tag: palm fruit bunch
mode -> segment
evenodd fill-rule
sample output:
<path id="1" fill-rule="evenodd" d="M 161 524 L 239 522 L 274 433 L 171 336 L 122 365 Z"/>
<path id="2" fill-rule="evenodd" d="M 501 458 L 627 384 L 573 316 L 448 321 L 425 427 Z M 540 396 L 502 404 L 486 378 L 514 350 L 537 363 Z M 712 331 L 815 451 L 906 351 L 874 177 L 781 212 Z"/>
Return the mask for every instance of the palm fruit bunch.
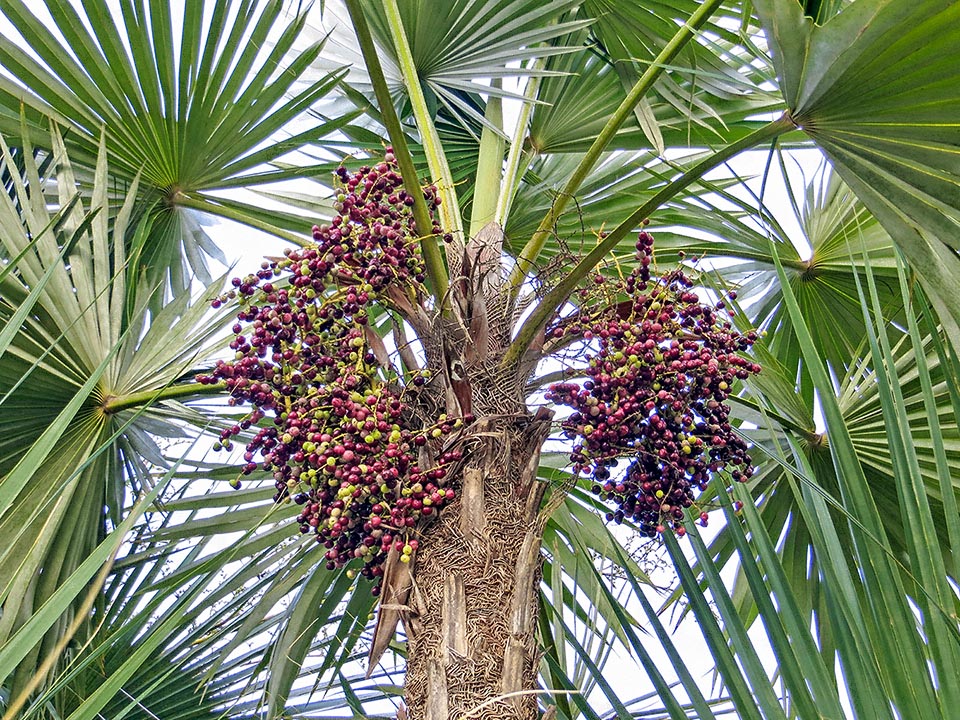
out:
<path id="1" fill-rule="evenodd" d="M 751 348 L 758 335 L 752 331 L 741 334 L 729 322 L 733 312 L 723 299 L 713 304 L 703 303 L 682 267 L 657 276 L 650 273 L 654 238 L 644 230 L 639 233 L 636 249 L 637 264 L 628 275 L 615 281 L 598 274 L 594 285 L 579 292 L 580 312 L 557 321 L 548 331 L 548 336 L 561 343 L 565 337 L 587 340 L 586 366 L 574 370 L 586 378 L 582 383 L 562 382 L 550 386 L 545 398 L 574 411 L 562 423 L 562 434 L 575 442 L 570 457 L 574 472 L 592 479 L 592 491 L 613 506 L 606 519 L 617 523 L 630 520 L 642 535 L 652 537 L 671 529 L 682 535 L 685 510 L 695 505 L 696 497 L 718 473 L 741 482 L 754 473 L 747 445 L 731 426 L 726 402 L 734 383 L 760 371 L 760 366 L 740 353 Z M 707 525 L 707 512 L 700 512 L 701 524 Z"/>
<path id="2" fill-rule="evenodd" d="M 424 383 L 427 371 L 402 375 L 373 350 L 383 349 L 367 324 L 374 304 L 390 306 L 389 293 L 401 292 L 405 298 L 425 297 L 424 268 L 411 209 L 414 199 L 406 192 L 389 148 L 383 162 L 351 173 L 342 167 L 336 172 L 341 186 L 335 205 L 338 214 L 329 225 L 313 228 L 313 245 L 286 252 L 283 260 L 262 263 L 259 272 L 231 281 L 240 306 L 230 345 L 235 358 L 218 362 L 211 373 L 197 378 L 200 383 L 224 382 L 230 393 L 230 405 L 249 404 L 253 410 L 241 421 L 221 432 L 219 448 L 232 449 L 232 438 L 254 426 L 257 431 L 246 447 L 242 474 L 249 475 L 261 467 L 275 477 L 275 502 L 292 500 L 302 507 L 297 519 L 300 532 L 313 535 L 326 550 L 326 567 L 336 569 L 355 559 L 362 560 L 361 575 L 375 580 L 383 574 L 382 563 L 393 546 L 407 562 L 417 547 L 416 528 L 421 519 L 431 516 L 456 496 L 448 481 L 448 469 L 462 457 L 457 449 L 439 454 L 429 468 L 418 465 L 422 446 L 461 427 L 465 419 L 440 416 L 426 423 L 414 412 L 408 396 Z M 435 188 L 427 187 L 423 194 L 432 213 L 440 203 Z"/>

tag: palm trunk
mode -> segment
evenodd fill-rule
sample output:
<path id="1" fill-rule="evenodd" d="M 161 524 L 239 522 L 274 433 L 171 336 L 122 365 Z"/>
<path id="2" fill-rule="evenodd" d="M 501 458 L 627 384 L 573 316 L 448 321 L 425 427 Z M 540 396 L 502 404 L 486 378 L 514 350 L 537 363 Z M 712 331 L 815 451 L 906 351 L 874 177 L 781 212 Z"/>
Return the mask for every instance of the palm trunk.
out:
<path id="1" fill-rule="evenodd" d="M 470 439 L 470 456 L 460 479 L 460 497 L 442 512 L 440 520 L 425 531 L 418 550 L 408 605 L 413 612 L 405 619 L 408 653 L 405 696 L 410 720 L 447 720 L 464 717 L 531 719 L 537 717 L 536 685 L 537 670 L 536 630 L 542 525 L 539 512 L 544 486 L 535 479 L 542 444 L 549 431 L 549 415 L 482 417 Z"/>

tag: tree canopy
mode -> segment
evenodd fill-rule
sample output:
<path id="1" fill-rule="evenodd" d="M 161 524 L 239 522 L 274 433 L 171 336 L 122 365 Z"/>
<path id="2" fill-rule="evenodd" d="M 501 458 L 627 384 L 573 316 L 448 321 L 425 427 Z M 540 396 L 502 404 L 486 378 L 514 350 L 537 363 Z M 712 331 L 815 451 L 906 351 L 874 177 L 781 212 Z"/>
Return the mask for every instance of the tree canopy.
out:
<path id="1" fill-rule="evenodd" d="M 0 709 L 6 718 L 616 717 L 621 718 L 948 718 L 960 704 L 957 570 L 960 470 L 960 195 L 960 5 L 948 0 L 668 0 L 638 4 L 588 0 L 404 0 L 292 3 L 275 0 L 120 1 L 4 0 L 0 31 Z M 241 258 L 221 230 L 287 251 Z M 708 652 L 712 678 L 693 672 L 692 643 Z M 627 687 L 613 676 L 625 658 L 644 681 Z M 757 178 L 731 172 L 731 162 L 753 152 Z M 790 206 L 771 204 L 767 189 L 784 185 Z M 803 152 L 823 160 L 815 173 L 797 162 Z"/>

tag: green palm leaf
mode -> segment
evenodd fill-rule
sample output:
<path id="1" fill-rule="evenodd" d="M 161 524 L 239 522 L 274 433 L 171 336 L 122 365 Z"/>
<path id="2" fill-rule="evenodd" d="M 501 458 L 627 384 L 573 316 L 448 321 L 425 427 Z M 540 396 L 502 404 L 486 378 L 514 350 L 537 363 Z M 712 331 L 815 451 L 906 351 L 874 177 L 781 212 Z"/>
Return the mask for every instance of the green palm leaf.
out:
<path id="1" fill-rule="evenodd" d="M 553 0 L 549 3 L 457 0 L 438 8 L 432 4 L 416 0 L 399 3 L 400 17 L 407 34 L 417 75 L 427 95 L 427 100 L 434 116 L 442 106 L 466 128 L 477 122 L 483 122 L 483 111 L 476 108 L 470 98 L 485 95 L 511 96 L 508 92 L 477 80 L 483 78 L 537 77 L 550 73 L 545 70 L 527 67 L 525 60 L 568 52 L 572 49 L 551 41 L 587 24 L 589 20 L 565 17 L 565 13 L 577 4 L 566 0 Z M 397 94 L 405 93 L 390 29 L 382 5 L 369 6 L 371 29 L 384 57 L 388 82 Z M 349 79 L 352 86 L 372 95 L 362 69 L 364 64 L 356 48 L 351 29 L 339 42 L 356 69 Z"/>
<path id="2" fill-rule="evenodd" d="M 63 211 L 48 210 L 42 190 L 44 182 L 29 146 L 23 151 L 25 183 L 12 173 L 18 206 L 2 197 L 3 253 L 12 260 L 3 279 L 0 307 L 4 344 L 0 367 L 3 439 L 0 443 L 0 493 L 4 498 L 0 519 L 3 612 L 0 639 L 11 642 L 39 608 L 54 597 L 82 598 L 87 584 L 69 580 L 107 535 L 110 526 L 121 527 L 128 480 L 134 491 L 151 487 L 150 462 L 162 461 L 156 438 L 184 434 L 183 420 L 201 416 L 178 410 L 174 420 L 171 401 L 150 410 L 130 411 L 125 400 L 137 394 L 151 396 L 177 380 L 197 358 L 215 349 L 220 329 L 202 324 L 206 308 L 185 295 L 162 308 L 148 327 L 142 311 L 154 288 L 142 283 L 134 294 L 134 317 L 127 316 L 128 270 L 121 243 L 111 243 L 129 229 L 137 189 L 135 182 L 119 210 L 110 211 L 105 149 L 101 148 L 88 213 L 76 199 L 76 181 L 58 130 L 54 126 L 48 142 L 58 160 L 56 181 Z M 50 632 L 30 635 L 29 653 L 4 666 L 12 698 L 29 682 L 37 667 L 53 650 L 73 611 L 70 603 L 60 605 L 60 626 L 46 625 Z M 8 151 L 4 154 L 6 168 L 15 168 Z"/>
<path id="3" fill-rule="evenodd" d="M 855 191 L 903 251 L 912 266 L 922 271 L 919 279 L 946 322 L 950 322 L 955 334 L 960 313 L 954 281 L 960 270 L 956 238 L 958 197 L 956 189 L 957 117 L 960 100 L 955 49 L 960 38 L 960 7 L 947 0 L 931 0 L 907 5 L 889 0 L 862 0 L 847 7 L 818 27 L 796 2 L 754 2 L 768 37 L 781 88 L 794 121 L 822 148 L 847 184 Z"/>
<path id="4" fill-rule="evenodd" d="M 66 1 L 51 0 L 45 4 L 63 40 L 21 0 L 13 0 L 1 10 L 39 59 L 24 51 L 17 41 L 0 36 L 0 65 L 26 88 L 5 77 L 0 82 L 0 131 L 8 137 L 20 135 L 19 107 L 24 104 L 28 123 L 23 135 L 42 144 L 46 115 L 56 116 L 70 131 L 65 142 L 74 162 L 93 166 L 102 129 L 113 175 L 121 184 L 141 178 L 135 214 L 155 218 L 141 260 L 152 268 L 151 283 L 169 269 L 176 291 L 188 287 L 188 278 L 181 266 L 186 258 L 192 271 L 209 282 L 204 253 L 222 260 L 223 254 L 208 238 L 196 211 L 228 217 L 296 239 L 305 237 L 308 221 L 296 233 L 257 217 L 256 203 L 238 201 L 224 208 L 216 191 L 241 184 L 250 188 L 311 171 L 299 168 L 296 174 L 272 165 L 282 157 L 322 138 L 347 122 L 345 117 L 291 134 L 286 128 L 335 86 L 343 73 L 329 72 L 291 94 L 294 84 L 319 55 L 324 43 L 317 42 L 290 56 L 306 20 L 303 13 L 289 22 L 281 1 L 229 3 L 225 0 L 192 3 L 175 39 L 171 13 L 164 3 L 143 6 L 125 0 L 116 18 L 103 0 L 85 4 L 82 12 Z M 263 51 L 268 39 L 272 42 L 269 52 Z"/>
<path id="5" fill-rule="evenodd" d="M 596 51 L 550 57 L 545 67 L 557 74 L 541 80 L 527 142 L 534 153 L 583 152 L 601 131 L 603 125 L 645 69 L 677 31 L 671 19 L 678 11 L 689 17 L 696 3 L 676 3 L 686 7 L 626 6 L 618 3 L 592 2 L 583 9 L 596 20 L 587 30 L 563 40 L 568 45 L 591 43 Z M 722 29 L 732 18 L 721 10 L 706 23 L 702 37 L 688 45 L 671 69 L 678 72 L 663 74 L 634 113 L 636 121 L 627 123 L 618 131 L 612 146 L 619 149 L 654 149 L 662 156 L 661 146 L 682 147 L 734 141 L 762 124 L 747 118 L 782 108 L 782 99 L 757 89 L 773 76 L 772 69 L 752 64 L 756 56 L 730 41 L 730 31 Z M 720 32 L 721 38 L 713 41 L 724 48 L 718 52 L 704 39 Z"/>

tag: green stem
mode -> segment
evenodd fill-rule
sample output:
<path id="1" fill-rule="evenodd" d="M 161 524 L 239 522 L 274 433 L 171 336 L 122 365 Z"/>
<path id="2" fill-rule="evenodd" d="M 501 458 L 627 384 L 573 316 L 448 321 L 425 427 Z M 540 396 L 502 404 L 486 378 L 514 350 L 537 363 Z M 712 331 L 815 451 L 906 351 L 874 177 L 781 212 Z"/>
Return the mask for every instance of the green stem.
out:
<path id="1" fill-rule="evenodd" d="M 121 411 L 154 403 L 158 401 L 215 394 L 222 394 L 226 389 L 225 383 L 218 383 L 205 385 L 194 383 L 172 385 L 156 390 L 151 390 L 118 397 L 108 398 L 102 405 L 102 411 L 106 414 L 114 414 Z"/>
<path id="2" fill-rule="evenodd" d="M 719 8 L 723 0 L 705 0 L 652 62 L 607 122 L 572 174 L 563 188 L 558 194 L 536 231 L 518 255 L 509 282 L 512 297 L 516 296 L 529 271 L 550 235 L 557 220 L 596 164 L 600 156 L 641 99 L 659 78 L 665 68 L 695 35 L 697 30 Z"/>
<path id="3" fill-rule="evenodd" d="M 794 122 L 785 112 L 781 117 L 738 141 L 709 156 L 689 169 L 679 177 L 665 186 L 637 210 L 610 232 L 551 290 L 538 303 L 521 327 L 503 358 L 502 365 L 507 366 L 517 362 L 529 346 L 535 335 L 544 325 L 552 314 L 561 307 L 575 288 L 619 242 L 653 212 L 707 172 L 743 151 L 772 139 L 794 128 Z"/>
<path id="4" fill-rule="evenodd" d="M 508 215 L 519 184 L 521 161 L 523 154 L 523 143 L 533 106 L 533 102 L 540 84 L 540 76 L 529 75 L 527 79 L 524 91 L 525 102 L 522 103 L 513 137 L 510 146 L 494 219 L 500 226 L 505 226 Z M 532 70 L 542 70 L 545 65 L 545 58 L 538 58 L 533 65 Z"/>
<path id="5" fill-rule="evenodd" d="M 413 213 L 418 230 L 430 288 L 440 304 L 446 296 L 448 285 L 447 274 L 436 237 L 432 233 L 432 224 L 412 156 L 407 145 L 403 129 L 394 107 L 371 33 L 363 12 L 361 0 L 345 0 L 379 107 L 383 123 L 387 130 L 405 187 L 414 200 Z"/>
<path id="6" fill-rule="evenodd" d="M 424 96 L 418 73 L 404 28 L 396 0 L 383 0 L 386 18 L 397 55 L 398 64 L 407 89 L 412 111 L 421 135 L 421 140 L 433 180 L 437 185 L 442 202 L 440 207 L 441 223 L 445 232 L 452 233 L 456 242 L 463 242 L 463 228 L 459 210 L 459 205 L 453 180 L 439 137 Z"/>
<path id="7" fill-rule="evenodd" d="M 499 196 L 504 152 L 504 139 L 501 131 L 503 124 L 502 101 L 499 96 L 491 94 L 487 100 L 485 118 L 491 125 L 485 125 L 482 131 L 480 143 L 469 233 L 471 237 L 476 237 L 482 228 L 495 219 L 497 201 Z M 500 89 L 502 82 L 497 78 L 492 81 L 492 88 Z"/>

